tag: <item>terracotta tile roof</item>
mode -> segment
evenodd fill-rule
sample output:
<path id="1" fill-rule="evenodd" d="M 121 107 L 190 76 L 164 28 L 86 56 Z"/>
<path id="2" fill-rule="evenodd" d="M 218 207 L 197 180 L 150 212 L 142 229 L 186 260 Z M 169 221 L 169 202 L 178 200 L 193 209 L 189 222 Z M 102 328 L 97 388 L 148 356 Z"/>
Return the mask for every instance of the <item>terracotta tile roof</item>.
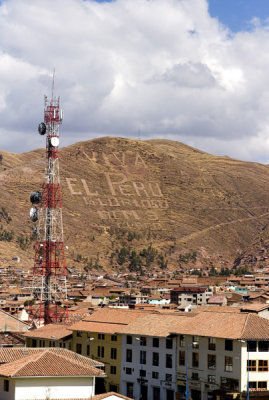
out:
<path id="1" fill-rule="evenodd" d="M 93 332 L 108 333 L 112 334 L 121 330 L 124 326 L 138 318 L 141 314 L 145 314 L 145 311 L 141 310 L 130 310 L 128 309 L 124 310 L 105 308 L 99 310 L 88 316 L 81 321 L 70 326 L 70 329 L 77 330 Z"/>
<path id="2" fill-rule="evenodd" d="M 204 293 L 207 289 L 207 287 L 189 287 L 183 286 L 181 287 L 172 289 L 172 292 L 183 293 Z"/>
<path id="3" fill-rule="evenodd" d="M 138 315 L 142 312 L 144 315 L 143 311 L 124 309 L 124 310 L 121 309 L 103 308 L 84 318 L 84 321 L 91 321 L 108 323 L 121 324 L 125 324 L 125 325 L 132 321 L 136 319 Z"/>
<path id="4" fill-rule="evenodd" d="M 219 304 L 222 304 L 226 299 L 226 297 L 224 296 L 218 295 L 215 295 L 211 296 L 208 300 L 208 304 L 217 304 L 215 303 Z"/>
<path id="5" fill-rule="evenodd" d="M 72 333 L 68 327 L 64 325 L 60 324 L 49 324 L 42 327 L 29 331 L 24 334 L 25 337 L 35 338 L 48 339 L 59 340 L 71 335 Z"/>
<path id="6" fill-rule="evenodd" d="M 106 376 L 101 370 L 82 362 L 88 358 L 82 356 L 81 360 L 75 360 L 70 351 L 63 349 L 57 349 L 62 351 L 55 352 L 51 349 L 44 349 L 36 353 L 28 355 L 14 361 L 4 364 L 0 366 L 0 376 L 11 377 L 20 377 L 61 376 Z"/>
<path id="7" fill-rule="evenodd" d="M 121 333 L 137 335 L 166 337 L 170 334 L 181 334 L 233 339 L 250 339 L 254 338 L 267 340 L 269 337 L 269 320 L 260 317 L 254 314 L 241 313 L 237 312 L 221 312 L 222 306 L 218 312 L 195 312 L 170 315 L 162 315 L 154 313 L 141 316 L 127 326 L 123 327 L 120 332 Z"/>
<path id="8" fill-rule="evenodd" d="M 6 345 L 19 345 L 24 346 L 26 341 L 22 333 L 12 332 L 0 332 L 0 340 L 1 346 Z"/>
<path id="9" fill-rule="evenodd" d="M 247 317 L 246 321 L 242 334 L 240 338 L 242 339 L 249 340 L 269 340 L 269 320 L 258 316 L 255 314 L 248 314 Z"/>
<path id="10" fill-rule="evenodd" d="M 241 310 L 246 311 L 252 311 L 256 312 L 264 310 L 269 308 L 269 304 L 255 303 L 248 303 L 250 304 L 245 304 L 241 306 Z"/>
<path id="11" fill-rule="evenodd" d="M 133 400 L 133 399 L 122 395 L 118 393 L 112 392 L 107 392 L 109 393 L 105 393 L 94 396 L 90 399 L 95 400 L 101 400 L 109 398 L 111 396 L 117 396 L 118 399 L 129 400 Z"/>
<path id="12" fill-rule="evenodd" d="M 189 320 L 193 318 L 195 314 L 193 313 L 170 314 L 148 313 L 142 315 L 133 322 L 126 326 L 121 329 L 120 333 L 130 334 L 137 335 L 150 336 L 167 337 L 170 333 L 174 326 L 178 323 L 181 318 Z"/>
<path id="13" fill-rule="evenodd" d="M 47 348 L 42 348 L 18 347 L 16 348 L 0 347 L 0 364 L 3 364 L 18 360 L 31 355 L 42 353 Z M 65 355 L 71 360 L 75 360 L 73 361 L 83 363 L 89 366 L 96 367 L 103 367 L 103 363 L 100 362 L 87 357 L 85 357 L 74 352 L 66 349 L 60 348 L 49 348 L 50 351 L 56 354 Z"/>
<path id="14" fill-rule="evenodd" d="M 220 310 L 219 306 L 198 306 L 195 310 L 195 312 L 219 312 L 223 313 L 225 312 L 229 313 L 233 313 L 237 312 L 240 313 L 240 307 L 228 306 L 222 306 Z"/>
<path id="15" fill-rule="evenodd" d="M 114 324 L 109 323 L 105 323 L 81 321 L 71 326 L 70 329 L 91 332 L 114 334 L 116 332 L 120 332 L 121 328 L 125 326 L 127 326 L 126 325 L 114 323 Z"/>

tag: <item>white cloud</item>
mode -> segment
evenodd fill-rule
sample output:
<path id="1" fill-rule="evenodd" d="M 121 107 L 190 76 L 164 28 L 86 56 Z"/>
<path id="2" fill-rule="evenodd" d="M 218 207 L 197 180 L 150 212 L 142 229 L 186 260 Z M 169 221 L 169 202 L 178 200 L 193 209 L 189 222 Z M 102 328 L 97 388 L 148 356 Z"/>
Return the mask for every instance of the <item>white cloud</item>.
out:
<path id="1" fill-rule="evenodd" d="M 51 2 L 44 0 L 5 0 L 0 7 L 0 107 L 1 129 L 6 132 L 0 136 L 0 148 L 15 151 L 22 151 L 39 146 L 36 125 L 42 119 L 43 93 L 50 94 L 52 70 L 56 68 L 56 93 L 61 96 L 65 113 L 65 118 L 62 129 L 63 145 L 101 135 L 116 135 L 137 138 L 139 129 L 143 138 L 163 137 L 181 141 L 211 152 L 251 160 L 268 160 L 269 92 L 268 57 L 269 34 L 268 25 L 263 26 L 253 19 L 253 30 L 233 35 L 215 19 L 210 17 L 206 0 L 117 0 L 111 3 L 99 3 L 89 0 L 55 0 Z"/>

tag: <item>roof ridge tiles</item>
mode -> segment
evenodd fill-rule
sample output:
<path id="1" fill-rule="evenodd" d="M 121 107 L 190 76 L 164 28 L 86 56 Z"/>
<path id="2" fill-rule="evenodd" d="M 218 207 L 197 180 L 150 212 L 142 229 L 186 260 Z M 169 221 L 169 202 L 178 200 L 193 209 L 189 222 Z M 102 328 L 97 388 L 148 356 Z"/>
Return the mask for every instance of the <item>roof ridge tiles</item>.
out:
<path id="1" fill-rule="evenodd" d="M 248 318 L 249 320 L 250 313 L 247 313 L 246 316 L 244 325 L 242 329 L 242 331 L 240 337 L 243 337 L 245 329 L 246 329 L 248 322 Z"/>

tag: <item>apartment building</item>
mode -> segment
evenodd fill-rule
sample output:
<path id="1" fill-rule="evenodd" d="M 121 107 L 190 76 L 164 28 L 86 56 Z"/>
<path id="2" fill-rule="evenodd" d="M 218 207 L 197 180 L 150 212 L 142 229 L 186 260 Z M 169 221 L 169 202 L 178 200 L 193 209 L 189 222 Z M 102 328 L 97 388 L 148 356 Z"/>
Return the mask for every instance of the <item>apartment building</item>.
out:
<path id="1" fill-rule="evenodd" d="M 269 321 L 256 315 L 240 313 L 224 312 L 219 312 L 204 312 L 198 313 L 180 325 L 175 326 L 171 333 L 178 334 L 177 339 L 178 362 L 177 367 L 177 379 L 179 399 L 185 395 L 187 385 L 188 392 L 193 400 L 231 400 L 236 398 L 247 399 L 247 392 L 251 393 L 251 399 L 269 399 L 269 376 L 268 372 L 269 352 Z M 186 384 L 186 377 L 189 378 Z"/>
<path id="2" fill-rule="evenodd" d="M 173 314 L 152 313 L 146 316 L 141 316 L 122 330 L 121 393 L 139 400 L 141 392 L 144 400 L 161 400 L 184 399 L 186 390 L 192 400 L 227 400 L 247 398 L 247 392 L 251 393 L 251 399 L 269 398 L 269 371 L 268 367 L 269 359 L 269 321 L 256 315 L 234 312 L 194 312 L 189 313 Z M 154 365 L 156 359 L 160 360 L 160 369 Z M 153 344 L 156 340 L 159 344 L 158 352 Z M 167 349 L 166 343 L 170 343 L 171 349 Z"/>
<path id="3" fill-rule="evenodd" d="M 184 286 L 171 290 L 170 295 L 171 303 L 177 304 L 180 305 L 185 304 L 202 305 L 206 305 L 208 301 L 208 300 L 213 294 L 213 288 L 211 287 L 188 287 Z"/>
<path id="4" fill-rule="evenodd" d="M 99 361 L 103 363 L 106 376 L 104 383 L 105 387 L 99 392 L 108 391 L 120 392 L 121 370 L 122 337 L 120 333 L 121 329 L 125 327 L 139 316 L 144 311 L 103 308 L 86 317 L 82 320 L 72 325 L 70 328 L 73 332 L 72 343 L 72 348 L 75 352 Z"/>

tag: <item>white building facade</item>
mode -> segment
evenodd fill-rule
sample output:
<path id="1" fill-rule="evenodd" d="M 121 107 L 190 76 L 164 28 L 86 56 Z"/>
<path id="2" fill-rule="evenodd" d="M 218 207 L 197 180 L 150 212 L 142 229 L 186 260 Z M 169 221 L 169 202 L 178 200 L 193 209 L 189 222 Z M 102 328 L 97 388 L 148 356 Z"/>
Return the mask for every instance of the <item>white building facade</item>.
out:
<path id="1" fill-rule="evenodd" d="M 11 378 L 0 377 L 0 398 L 3 400 L 26 400 L 45 399 L 43 400 L 52 399 L 88 399 L 94 396 L 95 378 L 93 377 L 53 377 L 43 378 L 45 377 L 35 378 L 30 377 L 20 378 L 17 377 Z"/>
<path id="2" fill-rule="evenodd" d="M 144 400 L 174 400 L 177 387 L 176 374 L 176 336 L 166 337 L 136 336 L 132 335 L 123 335 L 122 340 L 121 378 L 121 393 L 136 400 L 141 398 Z"/>

